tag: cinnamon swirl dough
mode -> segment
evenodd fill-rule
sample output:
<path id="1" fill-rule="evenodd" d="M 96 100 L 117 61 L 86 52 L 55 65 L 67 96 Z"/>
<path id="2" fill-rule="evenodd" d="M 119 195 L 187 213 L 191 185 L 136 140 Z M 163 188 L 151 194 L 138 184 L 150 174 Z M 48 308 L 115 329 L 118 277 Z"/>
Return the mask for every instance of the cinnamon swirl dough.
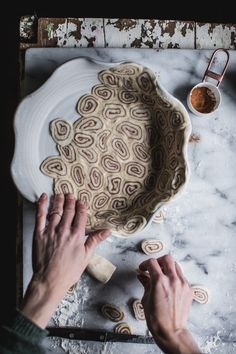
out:
<path id="1" fill-rule="evenodd" d="M 79 99 L 77 105 L 77 111 L 81 117 L 72 124 L 60 118 L 52 121 L 50 127 L 52 137 L 57 144 L 58 156 L 51 156 L 42 162 L 40 171 L 54 179 L 54 193 L 73 193 L 75 197 L 85 202 L 89 209 L 88 228 L 94 229 L 108 227 L 122 235 L 130 235 L 142 229 L 146 224 L 150 213 L 154 212 L 163 200 L 167 201 L 174 195 L 185 182 L 185 170 L 186 166 L 183 154 L 184 136 L 184 129 L 188 124 L 185 115 L 176 109 L 176 103 L 169 102 L 157 85 L 154 73 L 149 69 L 134 63 L 124 63 L 98 73 L 99 84 L 93 87 L 90 94 L 86 94 Z"/>

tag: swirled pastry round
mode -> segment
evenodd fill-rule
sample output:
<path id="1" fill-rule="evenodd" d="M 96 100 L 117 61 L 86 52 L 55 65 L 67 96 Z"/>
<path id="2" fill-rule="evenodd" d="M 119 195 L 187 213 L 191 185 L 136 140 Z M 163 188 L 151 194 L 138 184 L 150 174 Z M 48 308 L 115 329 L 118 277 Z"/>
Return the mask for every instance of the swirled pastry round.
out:
<path id="1" fill-rule="evenodd" d="M 185 183 L 187 167 L 184 154 L 184 150 L 189 122 L 188 117 L 180 103 L 166 94 L 158 85 L 154 73 L 149 69 L 134 63 L 123 63 L 98 73 L 99 84 L 91 88 L 91 93 L 80 97 L 77 104 L 77 110 L 80 116 L 73 124 L 60 118 L 52 121 L 50 127 L 52 137 L 56 143 L 59 155 L 49 157 L 41 163 L 41 171 L 54 179 L 54 193 L 73 193 L 75 197 L 85 202 L 89 209 L 88 228 L 93 229 L 108 227 L 117 233 L 125 236 L 130 235 L 144 228 L 151 214 L 156 211 L 163 201 L 169 201 Z"/>

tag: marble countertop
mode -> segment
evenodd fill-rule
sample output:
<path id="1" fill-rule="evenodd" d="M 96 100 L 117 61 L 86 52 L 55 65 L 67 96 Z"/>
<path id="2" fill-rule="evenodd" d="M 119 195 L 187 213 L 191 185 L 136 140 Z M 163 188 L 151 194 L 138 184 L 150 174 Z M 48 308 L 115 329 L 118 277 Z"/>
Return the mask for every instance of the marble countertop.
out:
<path id="1" fill-rule="evenodd" d="M 135 270 L 142 261 L 149 257 L 140 252 L 139 242 L 146 238 L 156 238 L 164 242 L 165 248 L 159 256 L 170 252 L 181 265 L 188 280 L 193 284 L 204 284 L 210 291 L 210 304 L 202 305 L 195 302 L 192 307 L 189 320 L 189 327 L 205 353 L 232 353 L 236 351 L 236 316 L 235 303 L 236 281 L 236 239 L 235 235 L 236 225 L 236 126 L 235 118 L 236 104 L 236 52 L 230 51 L 230 64 L 220 88 L 222 96 L 222 104 L 218 111 L 209 119 L 197 117 L 190 113 L 193 133 L 199 137 L 198 142 L 189 143 L 188 152 L 191 174 L 189 182 L 183 194 L 164 208 L 165 220 L 160 224 L 153 223 L 149 230 L 140 236 L 127 239 L 112 236 L 96 250 L 117 265 L 117 270 L 109 283 L 103 285 L 84 273 L 73 294 L 68 294 L 61 303 L 50 322 L 50 325 L 63 326 L 81 326 L 89 328 L 100 328 L 112 331 L 114 326 L 112 322 L 104 320 L 98 311 L 102 303 L 109 302 L 122 306 L 126 314 L 125 320 L 132 326 L 134 334 L 147 334 L 146 324 L 133 318 L 130 303 L 131 299 L 142 297 L 142 287 L 137 280 Z M 30 93 L 40 86 L 59 65 L 70 59 L 81 56 L 108 61 L 131 60 L 150 67 L 155 73 L 163 86 L 186 105 L 186 97 L 191 87 L 201 81 L 211 55 L 212 50 L 167 50 L 137 49 L 51 48 L 43 49 L 36 48 L 27 50 L 25 61 L 25 78 L 23 84 L 23 95 Z M 81 342 L 58 339 L 47 339 L 44 344 L 57 353 L 101 353 L 124 354 L 132 352 L 140 353 L 162 353 L 155 345 L 113 343 Z M 34 205 L 24 200 L 23 227 L 23 244 L 24 290 L 31 276 L 31 245 L 34 222 Z"/>

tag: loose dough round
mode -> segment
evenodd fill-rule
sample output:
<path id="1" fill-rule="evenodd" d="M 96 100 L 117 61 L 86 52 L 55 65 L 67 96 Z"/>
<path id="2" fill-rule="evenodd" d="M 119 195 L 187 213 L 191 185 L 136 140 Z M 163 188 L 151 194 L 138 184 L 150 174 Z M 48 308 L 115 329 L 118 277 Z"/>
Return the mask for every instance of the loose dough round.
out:
<path id="1" fill-rule="evenodd" d="M 192 287 L 194 291 L 194 300 L 201 304 L 207 304 L 209 301 L 209 292 L 207 288 L 203 285 L 192 285 Z"/>
<path id="2" fill-rule="evenodd" d="M 149 255 L 160 252 L 163 250 L 164 246 L 163 242 L 159 240 L 153 239 L 149 239 L 151 240 L 143 240 L 141 244 L 141 247 L 143 251 L 145 254 Z"/>
<path id="3" fill-rule="evenodd" d="M 115 326 L 114 331 L 115 333 L 126 334 L 132 334 L 132 332 L 131 328 L 127 323 L 123 322 L 124 323 L 119 323 L 119 324 Z"/>
<path id="4" fill-rule="evenodd" d="M 124 318 L 124 312 L 117 306 L 113 304 L 104 304 L 101 309 L 102 314 L 107 318 L 114 322 L 118 322 L 123 320 Z"/>
<path id="5" fill-rule="evenodd" d="M 145 320 L 145 318 L 144 309 L 140 299 L 137 299 L 133 301 L 132 306 L 134 313 L 135 318 L 138 320 Z"/>

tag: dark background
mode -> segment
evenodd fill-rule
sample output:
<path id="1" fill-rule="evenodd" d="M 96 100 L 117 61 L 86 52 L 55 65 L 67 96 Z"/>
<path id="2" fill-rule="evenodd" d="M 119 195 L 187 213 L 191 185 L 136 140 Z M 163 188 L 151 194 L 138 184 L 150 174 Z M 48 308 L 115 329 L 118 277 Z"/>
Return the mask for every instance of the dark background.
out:
<path id="1" fill-rule="evenodd" d="M 13 9 L 14 5 L 7 12 L 3 17 L 1 21 L 2 36 L 1 45 L 1 104 L 1 114 L 0 118 L 1 124 L 0 138 L 1 146 L 1 205 L 0 211 L 1 219 L 0 228 L 1 232 L 0 255 L 0 293 L 2 298 L 0 302 L 0 321 L 8 316 L 9 309 L 15 306 L 16 282 L 15 244 L 16 234 L 17 210 L 17 196 L 16 191 L 12 182 L 9 169 L 13 154 L 14 148 L 13 118 L 16 106 L 19 99 L 18 93 L 19 83 L 18 45 L 19 35 L 18 31 L 19 25 L 19 18 L 24 15 L 28 15 L 35 14 L 39 17 L 97 17 L 120 18 L 150 18 L 176 20 L 190 20 L 202 22 L 229 23 L 236 23 L 236 17 L 235 12 L 232 7 L 225 2 L 223 6 L 217 8 L 217 4 L 211 5 L 209 2 L 207 10 L 203 4 L 198 1 L 189 2 L 187 7 L 179 7 L 175 9 L 172 4 L 166 1 L 166 9 L 157 2 L 150 2 L 147 8 L 138 5 L 139 1 L 135 6 L 135 11 L 123 10 L 128 7 L 115 0 L 107 5 L 104 3 L 98 3 L 98 10 L 93 6 L 94 1 L 88 4 L 83 4 L 83 9 L 80 9 L 80 4 L 78 1 L 76 8 L 72 8 L 71 4 L 64 4 L 62 11 L 57 4 L 54 10 L 47 9 L 41 10 L 39 8 L 30 6 L 26 7 L 21 5 L 21 9 Z"/>

